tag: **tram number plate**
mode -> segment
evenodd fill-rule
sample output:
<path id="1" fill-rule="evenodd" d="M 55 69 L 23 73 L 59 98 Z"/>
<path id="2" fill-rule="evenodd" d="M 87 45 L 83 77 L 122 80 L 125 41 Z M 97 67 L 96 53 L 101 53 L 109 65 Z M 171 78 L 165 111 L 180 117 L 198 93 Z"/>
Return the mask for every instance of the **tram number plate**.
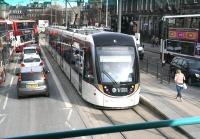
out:
<path id="1" fill-rule="evenodd" d="M 128 90 L 127 88 L 126 88 L 118 88 L 118 92 L 124 93 L 129 91 Z"/>

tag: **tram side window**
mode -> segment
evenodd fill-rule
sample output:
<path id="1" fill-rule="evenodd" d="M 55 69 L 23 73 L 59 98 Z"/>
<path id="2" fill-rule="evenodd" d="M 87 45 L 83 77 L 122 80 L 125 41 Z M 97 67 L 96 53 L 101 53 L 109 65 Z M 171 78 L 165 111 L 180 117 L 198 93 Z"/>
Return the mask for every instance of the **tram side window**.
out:
<path id="1" fill-rule="evenodd" d="M 50 33 L 49 38 L 49 43 L 52 47 L 53 43 L 53 37 Z"/>
<path id="2" fill-rule="evenodd" d="M 64 49 L 63 55 L 65 60 L 68 64 L 70 64 L 71 58 L 71 46 L 65 44 L 63 45 Z"/>
<path id="3" fill-rule="evenodd" d="M 90 49 L 89 48 L 85 51 L 84 62 L 84 73 L 83 77 L 85 81 L 86 79 L 86 81 L 91 83 L 94 82 L 94 75 L 93 68 L 92 57 Z"/>
<path id="4" fill-rule="evenodd" d="M 58 41 L 56 45 L 56 50 L 60 55 L 61 53 L 61 42 Z"/>
<path id="5" fill-rule="evenodd" d="M 80 68 L 79 67 L 81 63 L 80 60 L 80 54 L 79 49 L 78 49 L 74 47 L 72 47 L 71 63 L 71 67 L 77 72 L 79 73 L 80 72 Z"/>
<path id="6" fill-rule="evenodd" d="M 63 37 L 62 40 L 62 44 L 63 54 L 62 54 L 65 60 L 68 64 L 70 64 L 71 58 L 71 48 L 70 39 L 69 39 L 65 37 Z"/>

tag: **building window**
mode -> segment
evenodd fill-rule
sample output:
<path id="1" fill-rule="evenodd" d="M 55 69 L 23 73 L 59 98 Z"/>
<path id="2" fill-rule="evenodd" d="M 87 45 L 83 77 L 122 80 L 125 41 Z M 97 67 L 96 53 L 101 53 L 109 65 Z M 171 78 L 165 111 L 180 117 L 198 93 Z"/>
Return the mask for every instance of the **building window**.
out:
<path id="1" fill-rule="evenodd" d="M 198 3 L 198 0 L 194 0 L 194 3 Z"/>

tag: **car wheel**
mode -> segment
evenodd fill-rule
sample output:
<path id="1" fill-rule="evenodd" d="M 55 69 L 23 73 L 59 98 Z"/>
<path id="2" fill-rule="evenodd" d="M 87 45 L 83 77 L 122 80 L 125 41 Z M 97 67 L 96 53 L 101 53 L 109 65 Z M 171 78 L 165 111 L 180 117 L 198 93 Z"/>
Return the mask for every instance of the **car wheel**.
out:
<path id="1" fill-rule="evenodd" d="M 190 85 L 191 87 L 192 83 L 192 78 L 190 77 L 188 77 L 188 85 Z"/>
<path id="2" fill-rule="evenodd" d="M 17 98 L 20 99 L 23 97 L 17 92 Z"/>
<path id="3" fill-rule="evenodd" d="M 45 91 L 45 96 L 48 97 L 50 96 L 48 90 L 46 93 Z"/>

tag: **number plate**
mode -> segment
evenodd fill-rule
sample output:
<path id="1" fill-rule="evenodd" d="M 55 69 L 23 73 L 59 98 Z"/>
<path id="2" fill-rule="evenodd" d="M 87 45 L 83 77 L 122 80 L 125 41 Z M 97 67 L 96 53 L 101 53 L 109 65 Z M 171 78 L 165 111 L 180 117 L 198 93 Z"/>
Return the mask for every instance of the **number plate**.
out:
<path id="1" fill-rule="evenodd" d="M 120 91 L 118 91 L 123 93 L 125 92 L 128 92 L 128 89 L 126 88 L 120 88 Z"/>
<path id="2" fill-rule="evenodd" d="M 27 83 L 26 88 L 34 88 L 38 87 L 38 84 L 28 84 Z"/>

